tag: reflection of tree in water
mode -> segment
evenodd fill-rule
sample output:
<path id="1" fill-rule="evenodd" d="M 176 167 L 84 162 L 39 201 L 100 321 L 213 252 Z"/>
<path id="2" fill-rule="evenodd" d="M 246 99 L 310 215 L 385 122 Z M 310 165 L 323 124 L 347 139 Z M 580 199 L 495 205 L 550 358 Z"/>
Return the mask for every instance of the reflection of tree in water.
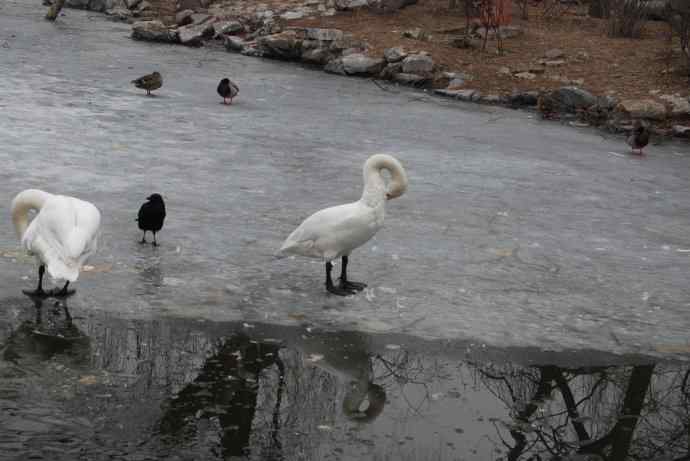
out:
<path id="1" fill-rule="evenodd" d="M 169 436 L 169 442 L 173 443 L 179 438 L 188 439 L 196 437 L 196 419 L 213 419 L 219 425 L 220 441 L 220 454 L 224 459 L 246 455 L 257 407 L 259 380 L 263 373 L 274 368 L 279 377 L 284 376 L 283 365 L 278 355 L 279 345 L 255 342 L 243 335 L 236 335 L 224 342 L 213 356 L 206 360 L 196 379 L 181 390 L 171 401 L 160 422 L 160 432 L 165 436 Z M 280 441 L 274 436 L 262 455 L 262 459 L 271 460 L 282 459 Z M 282 395 L 282 386 L 278 386 L 276 400 L 279 409 Z M 273 433 L 278 432 L 280 421 L 276 415 Z"/>
<path id="2" fill-rule="evenodd" d="M 245 335 L 236 335 L 224 341 L 213 355 L 205 362 L 196 379 L 181 390 L 167 405 L 160 423 L 160 431 L 169 444 L 185 443 L 213 432 L 219 434 L 217 456 L 227 459 L 240 456 L 264 460 L 292 459 L 296 453 L 309 454 L 308 458 L 319 459 L 322 453 L 323 437 L 314 437 L 323 427 L 331 428 L 350 422 L 358 424 L 372 421 L 382 412 L 386 397 L 382 387 L 373 383 L 371 358 L 365 337 L 356 333 L 326 332 L 305 334 L 289 338 L 286 344 L 252 341 Z M 209 431 L 201 428 L 200 419 L 217 427 Z"/>
<path id="3" fill-rule="evenodd" d="M 491 392 L 508 406 L 513 423 L 507 427 L 495 422 L 497 435 L 508 460 L 527 459 L 561 459 L 573 454 L 594 455 L 591 459 L 620 460 L 632 459 L 647 460 L 657 459 L 663 455 L 670 459 L 690 459 L 688 388 L 688 373 L 649 364 L 615 368 L 583 368 L 571 369 L 549 366 L 526 368 L 510 365 L 475 364 L 479 380 Z"/>

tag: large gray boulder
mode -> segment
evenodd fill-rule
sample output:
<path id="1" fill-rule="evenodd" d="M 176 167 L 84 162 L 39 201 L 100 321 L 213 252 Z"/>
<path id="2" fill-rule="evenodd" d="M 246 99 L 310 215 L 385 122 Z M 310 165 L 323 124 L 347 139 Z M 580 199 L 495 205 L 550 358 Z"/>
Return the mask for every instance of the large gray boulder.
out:
<path id="1" fill-rule="evenodd" d="M 278 59 L 293 60 L 301 59 L 302 49 L 302 41 L 298 35 L 294 30 L 289 30 L 280 33 L 259 37 L 256 42 L 258 51 L 259 49 L 264 56 Z"/>
<path id="2" fill-rule="evenodd" d="M 417 0 L 368 0 L 368 5 L 371 10 L 378 13 L 392 13 L 401 9 L 409 5 L 417 4 Z"/>
<path id="3" fill-rule="evenodd" d="M 161 21 L 155 20 L 143 21 L 135 22 L 132 26 L 132 32 L 131 37 L 136 40 L 151 41 L 173 43 L 177 43 L 178 41 L 177 32 L 168 28 Z"/>
<path id="4" fill-rule="evenodd" d="M 616 109 L 620 112 L 632 118 L 640 118 L 656 120 L 662 120 L 666 119 L 667 115 L 666 107 L 662 103 L 649 99 L 636 100 L 628 99 L 620 102 Z"/>
<path id="5" fill-rule="evenodd" d="M 587 91 L 583 89 L 573 86 L 566 86 L 557 89 L 548 94 L 549 101 L 554 109 L 560 112 L 570 113 L 574 113 L 581 109 L 585 109 L 595 104 L 597 101 L 596 97 Z"/>
<path id="6" fill-rule="evenodd" d="M 374 58 L 361 53 L 353 53 L 342 57 L 342 63 L 344 72 L 349 75 L 372 75 L 380 73 L 386 63 L 384 59 L 380 58 Z"/>
<path id="7" fill-rule="evenodd" d="M 177 28 L 178 39 L 180 43 L 187 46 L 197 47 L 202 46 L 205 39 L 212 38 L 214 33 L 213 25 L 208 22 L 200 24 L 193 24 Z"/>
<path id="8" fill-rule="evenodd" d="M 410 55 L 403 59 L 403 72 L 410 74 L 425 75 L 431 73 L 433 70 L 434 65 L 433 61 L 431 57 L 425 54 L 413 54 L 415 55 Z"/>

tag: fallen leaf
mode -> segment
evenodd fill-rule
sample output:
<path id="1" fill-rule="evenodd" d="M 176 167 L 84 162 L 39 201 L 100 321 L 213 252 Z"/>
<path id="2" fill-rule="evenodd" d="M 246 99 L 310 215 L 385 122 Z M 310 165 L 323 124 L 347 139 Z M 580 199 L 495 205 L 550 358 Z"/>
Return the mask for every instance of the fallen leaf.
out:
<path id="1" fill-rule="evenodd" d="M 80 378 L 79 381 L 80 384 L 88 385 L 92 385 L 97 383 L 97 379 L 96 376 L 92 375 L 85 375 Z"/>
<path id="2" fill-rule="evenodd" d="M 112 269 L 112 264 L 106 263 L 105 264 L 97 265 L 85 265 L 82 267 L 82 271 L 85 272 L 95 272 L 93 273 L 110 272 Z"/>

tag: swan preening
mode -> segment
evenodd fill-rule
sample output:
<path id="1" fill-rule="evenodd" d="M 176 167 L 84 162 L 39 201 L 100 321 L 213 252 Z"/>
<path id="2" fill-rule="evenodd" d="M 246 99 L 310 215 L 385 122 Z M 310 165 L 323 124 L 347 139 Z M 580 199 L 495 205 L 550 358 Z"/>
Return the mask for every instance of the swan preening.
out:
<path id="1" fill-rule="evenodd" d="M 98 232 L 100 224 L 100 212 L 93 204 L 73 197 L 51 194 L 37 189 L 28 189 L 18 194 L 12 201 L 11 212 L 14 226 L 23 247 L 39 261 L 39 277 L 37 289 L 33 291 L 23 291 L 27 294 L 38 296 L 66 296 L 72 294 L 74 290 L 68 290 L 69 283 L 77 280 L 82 266 L 88 257 L 96 250 Z M 52 278 L 66 281 L 64 287 L 47 292 L 42 288 L 43 277 L 46 270 Z M 29 213 L 33 209 L 36 213 L 35 217 L 29 221 Z"/>
<path id="2" fill-rule="evenodd" d="M 329 292 L 343 296 L 349 295 L 366 287 L 366 284 L 349 281 L 347 277 L 348 258 L 351 251 L 369 241 L 384 224 L 385 201 L 401 196 L 407 188 L 407 178 L 405 170 L 397 159 L 387 154 L 377 154 L 370 157 L 364 164 L 364 187 L 361 199 L 355 202 L 323 209 L 311 215 L 296 229 L 287 238 L 278 252 L 278 256 L 286 256 L 292 254 L 321 259 L 326 262 L 326 287 Z M 334 286 L 331 276 L 332 266 L 331 260 L 342 257 L 342 267 L 339 286 Z M 387 186 L 381 171 L 387 170 L 391 177 Z"/>

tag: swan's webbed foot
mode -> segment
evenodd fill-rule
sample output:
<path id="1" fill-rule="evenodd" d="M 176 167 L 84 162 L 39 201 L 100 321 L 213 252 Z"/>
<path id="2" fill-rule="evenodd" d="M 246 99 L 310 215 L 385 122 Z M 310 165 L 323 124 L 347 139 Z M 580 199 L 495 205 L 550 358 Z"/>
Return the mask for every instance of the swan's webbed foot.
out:
<path id="1" fill-rule="evenodd" d="M 22 290 L 23 293 L 28 296 L 34 298 L 47 298 L 51 296 L 52 295 L 48 292 L 47 292 L 41 288 L 37 288 L 39 289 L 31 290 Z"/>
<path id="2" fill-rule="evenodd" d="M 351 281 L 341 279 L 339 285 L 340 288 L 353 291 L 361 291 L 368 286 L 366 285 L 368 284 L 364 283 Z"/>
<path id="3" fill-rule="evenodd" d="M 332 269 L 332 263 L 326 261 L 326 287 L 327 291 L 333 294 L 340 296 L 347 296 L 351 295 L 355 293 L 355 291 L 342 286 L 342 282 L 339 286 L 335 286 L 332 281 L 331 273 Z"/>
<path id="4" fill-rule="evenodd" d="M 63 298 L 71 296 L 75 294 L 76 290 L 67 288 L 69 287 L 69 282 L 66 282 L 64 286 L 60 289 L 56 288 L 50 291 L 50 296 L 58 298 Z"/>
<path id="5" fill-rule="evenodd" d="M 352 295 L 356 293 L 356 291 L 352 290 L 342 287 L 342 285 L 336 286 L 332 284 L 326 284 L 326 288 L 328 292 L 339 296 L 348 296 Z"/>
<path id="6" fill-rule="evenodd" d="M 49 296 L 57 298 L 63 298 L 71 296 L 75 294 L 77 290 L 73 289 L 68 289 L 64 287 L 60 289 L 55 288 L 49 292 Z"/>

